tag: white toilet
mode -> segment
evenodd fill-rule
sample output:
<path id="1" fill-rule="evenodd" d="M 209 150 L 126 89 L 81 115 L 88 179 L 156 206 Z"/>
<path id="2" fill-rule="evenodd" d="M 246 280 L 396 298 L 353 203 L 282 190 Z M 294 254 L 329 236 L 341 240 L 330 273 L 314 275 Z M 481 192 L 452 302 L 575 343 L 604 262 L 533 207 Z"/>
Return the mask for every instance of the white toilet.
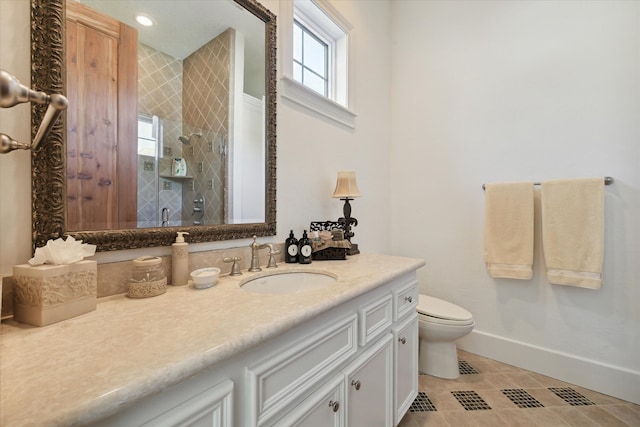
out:
<path id="1" fill-rule="evenodd" d="M 470 333 L 475 324 L 472 314 L 463 308 L 449 302 L 433 297 L 420 294 L 417 309 L 419 320 L 419 370 L 426 374 L 447 379 L 456 379 L 459 375 L 458 359 L 456 348 L 456 340 Z"/>

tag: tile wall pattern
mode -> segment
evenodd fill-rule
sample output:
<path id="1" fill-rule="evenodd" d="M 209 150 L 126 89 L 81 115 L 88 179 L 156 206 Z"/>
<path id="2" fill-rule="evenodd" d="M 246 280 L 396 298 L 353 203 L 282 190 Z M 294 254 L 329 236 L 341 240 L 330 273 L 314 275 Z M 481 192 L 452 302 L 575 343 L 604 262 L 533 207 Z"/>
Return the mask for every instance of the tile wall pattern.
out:
<path id="1" fill-rule="evenodd" d="M 193 213 L 193 200 L 198 196 L 204 197 L 205 206 L 201 219 L 208 224 L 224 224 L 224 198 L 226 157 L 222 153 L 220 147 L 229 131 L 230 112 L 230 79 L 233 29 L 228 29 L 184 59 L 183 90 L 183 123 L 185 135 L 196 132 L 203 134 L 203 138 L 195 138 L 192 144 L 193 150 L 186 158 L 194 179 L 192 192 L 187 191 L 183 193 L 183 206 L 190 206 Z"/>
<path id="2" fill-rule="evenodd" d="M 138 201 L 139 226 L 159 226 L 160 212 L 164 207 L 169 210 L 171 225 L 192 224 L 196 221 L 209 224 L 224 224 L 225 165 L 226 159 L 221 148 L 228 134 L 231 39 L 233 30 L 228 30 L 194 52 L 182 61 L 144 45 L 139 44 L 139 112 L 150 116 L 155 115 L 161 118 L 162 130 L 157 174 L 146 173 L 143 168 L 138 169 L 139 190 L 145 194 Z M 185 158 L 187 162 L 187 174 L 194 179 L 169 178 L 158 178 L 158 174 L 171 177 L 172 158 Z M 203 138 L 193 137 L 189 146 L 181 143 L 178 137 L 201 133 Z M 201 214 L 194 211 L 195 198 L 204 198 L 204 209 Z M 158 188 L 158 208 L 155 198 L 149 197 L 153 187 Z"/>
<path id="3" fill-rule="evenodd" d="M 138 179 L 137 204 L 138 202 L 137 212 L 138 226 L 145 224 L 156 224 L 158 220 L 158 213 L 156 207 L 156 202 L 158 191 L 158 172 L 155 158 L 150 156 L 143 156 L 139 155 L 137 168 L 138 174 Z"/>

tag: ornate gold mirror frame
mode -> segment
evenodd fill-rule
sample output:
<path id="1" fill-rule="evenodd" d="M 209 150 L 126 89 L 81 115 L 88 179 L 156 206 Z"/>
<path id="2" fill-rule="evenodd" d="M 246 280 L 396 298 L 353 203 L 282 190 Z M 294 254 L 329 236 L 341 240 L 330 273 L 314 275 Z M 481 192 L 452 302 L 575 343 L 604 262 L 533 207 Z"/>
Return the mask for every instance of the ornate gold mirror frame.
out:
<path id="1" fill-rule="evenodd" d="M 266 148 L 265 223 L 211 225 L 207 226 L 168 227 L 70 232 L 65 230 L 66 171 L 65 164 L 65 129 L 64 120 L 59 120 L 47 138 L 32 155 L 32 227 L 33 249 L 45 245 L 49 239 L 71 236 L 84 242 L 97 245 L 97 251 L 119 250 L 170 245 L 175 240 L 176 230 L 189 232 L 189 241 L 194 243 L 248 238 L 254 235 L 267 236 L 276 234 L 276 17 L 255 0 L 233 0 L 265 23 L 266 111 Z M 45 92 L 64 94 L 65 68 L 65 24 L 64 14 L 65 0 L 31 0 L 32 53 L 31 58 L 32 87 Z M 45 107 L 34 104 L 32 108 L 32 137 L 44 116 Z"/>

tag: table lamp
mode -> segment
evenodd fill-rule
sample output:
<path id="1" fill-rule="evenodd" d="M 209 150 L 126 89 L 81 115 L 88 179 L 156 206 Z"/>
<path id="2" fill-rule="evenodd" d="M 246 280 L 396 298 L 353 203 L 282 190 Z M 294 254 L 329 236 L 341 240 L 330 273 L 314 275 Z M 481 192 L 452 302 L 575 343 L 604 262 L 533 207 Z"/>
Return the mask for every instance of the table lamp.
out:
<path id="1" fill-rule="evenodd" d="M 361 196 L 357 185 L 355 173 L 354 171 L 339 171 L 338 173 L 336 186 L 332 197 L 342 199 L 345 203 L 343 209 L 343 217 L 338 220 L 344 227 L 344 237 L 351 243 L 351 247 L 347 253 L 349 255 L 354 255 L 360 253 L 358 245 L 351 242 L 351 238 L 355 235 L 351 230 L 352 226 L 357 226 L 358 222 L 356 218 L 351 217 L 351 206 L 349 201 Z"/>

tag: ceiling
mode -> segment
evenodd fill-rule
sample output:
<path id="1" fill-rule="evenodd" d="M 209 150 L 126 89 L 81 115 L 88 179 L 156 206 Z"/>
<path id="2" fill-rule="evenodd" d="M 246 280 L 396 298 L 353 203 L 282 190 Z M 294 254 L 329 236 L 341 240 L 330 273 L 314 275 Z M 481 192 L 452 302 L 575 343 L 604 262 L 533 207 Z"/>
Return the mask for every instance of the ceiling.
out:
<path id="1" fill-rule="evenodd" d="M 245 10 L 232 0 L 87 0 L 79 0 L 79 2 L 113 17 L 138 30 L 139 41 L 178 59 L 183 59 L 230 27 L 235 29 L 245 35 L 245 56 L 249 58 L 264 58 L 265 31 L 264 23 L 251 13 Z M 136 13 L 142 13 L 152 18 L 154 25 L 150 27 L 145 27 L 135 21 Z"/>

